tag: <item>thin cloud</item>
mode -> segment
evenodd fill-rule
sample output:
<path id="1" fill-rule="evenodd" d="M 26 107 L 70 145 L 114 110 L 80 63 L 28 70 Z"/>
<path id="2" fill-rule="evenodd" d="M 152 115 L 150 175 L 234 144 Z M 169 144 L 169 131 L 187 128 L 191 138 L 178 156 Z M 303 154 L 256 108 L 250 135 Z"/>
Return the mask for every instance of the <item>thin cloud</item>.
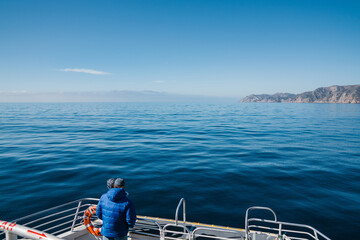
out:
<path id="1" fill-rule="evenodd" d="M 165 83 L 165 81 L 161 80 L 156 80 L 152 82 L 156 83 Z"/>
<path id="2" fill-rule="evenodd" d="M 68 72 L 75 72 L 91 74 L 96 75 L 108 75 L 112 73 L 109 73 L 90 69 L 74 68 L 64 68 L 66 69 L 61 69 L 61 71 Z"/>

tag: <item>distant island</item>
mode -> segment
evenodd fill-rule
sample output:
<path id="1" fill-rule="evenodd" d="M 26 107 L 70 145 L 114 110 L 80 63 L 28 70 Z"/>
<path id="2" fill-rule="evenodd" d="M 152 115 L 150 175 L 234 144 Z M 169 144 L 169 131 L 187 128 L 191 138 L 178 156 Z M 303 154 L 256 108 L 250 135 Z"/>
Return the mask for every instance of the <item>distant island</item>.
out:
<path id="1" fill-rule="evenodd" d="M 348 86 L 340 86 L 320 87 L 313 91 L 306 92 L 298 94 L 284 93 L 277 93 L 272 95 L 266 94 L 254 95 L 250 95 L 240 100 L 240 102 L 260 102 L 281 103 L 285 102 L 290 103 L 345 103 L 360 104 L 360 85 L 350 85 Z"/>

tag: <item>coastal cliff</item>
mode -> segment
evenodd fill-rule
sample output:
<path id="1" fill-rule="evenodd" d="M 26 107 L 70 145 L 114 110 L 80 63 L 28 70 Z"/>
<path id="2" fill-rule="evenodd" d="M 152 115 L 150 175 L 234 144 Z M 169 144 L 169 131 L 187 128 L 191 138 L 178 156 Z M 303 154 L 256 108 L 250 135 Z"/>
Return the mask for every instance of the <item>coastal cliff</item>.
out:
<path id="1" fill-rule="evenodd" d="M 250 95 L 240 100 L 240 102 L 267 102 L 278 103 L 282 102 L 297 103 L 347 103 L 360 104 L 360 85 L 350 85 L 348 86 L 340 86 L 320 87 L 313 91 L 306 92 L 298 94 L 284 93 L 277 93 L 272 95 L 266 94 L 254 95 Z"/>

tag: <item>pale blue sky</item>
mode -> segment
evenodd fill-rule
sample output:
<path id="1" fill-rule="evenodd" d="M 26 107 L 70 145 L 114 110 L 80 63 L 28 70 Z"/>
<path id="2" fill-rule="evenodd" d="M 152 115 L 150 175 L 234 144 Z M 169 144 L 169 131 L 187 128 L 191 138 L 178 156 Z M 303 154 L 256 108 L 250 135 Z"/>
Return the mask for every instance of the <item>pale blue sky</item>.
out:
<path id="1" fill-rule="evenodd" d="M 318 87 L 334 85 L 351 85 L 360 83 L 360 1 L 275 0 L 257 1 L 238 0 L 198 1 L 173 0 L 121 1 L 33 1 L 1 0 L 0 5 L 0 92 L 23 91 L 37 92 L 102 91 L 122 90 L 137 91 L 150 90 L 170 93 L 233 97 L 242 97 L 249 94 L 284 92 L 298 93 L 313 90 Z"/>

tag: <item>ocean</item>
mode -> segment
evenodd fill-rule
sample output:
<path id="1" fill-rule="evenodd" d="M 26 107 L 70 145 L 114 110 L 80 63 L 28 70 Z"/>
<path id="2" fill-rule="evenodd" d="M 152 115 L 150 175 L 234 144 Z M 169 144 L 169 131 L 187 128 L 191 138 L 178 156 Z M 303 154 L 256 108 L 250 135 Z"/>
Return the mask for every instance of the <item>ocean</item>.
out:
<path id="1" fill-rule="evenodd" d="M 264 206 L 272 208 L 277 214 L 279 220 L 311 225 L 333 239 L 353 239 L 360 235 L 360 105 L 347 104 L 223 103 L 219 104 L 191 103 L 1 103 L 0 108 L 0 219 L 7 221 L 60 204 L 87 197 L 99 198 L 106 190 L 106 179 L 113 177 L 123 177 L 126 182 L 126 190 L 134 203 L 138 214 L 174 219 L 175 209 L 181 197 L 186 198 L 187 220 L 219 225 L 243 228 L 246 208 L 253 206 Z"/>

